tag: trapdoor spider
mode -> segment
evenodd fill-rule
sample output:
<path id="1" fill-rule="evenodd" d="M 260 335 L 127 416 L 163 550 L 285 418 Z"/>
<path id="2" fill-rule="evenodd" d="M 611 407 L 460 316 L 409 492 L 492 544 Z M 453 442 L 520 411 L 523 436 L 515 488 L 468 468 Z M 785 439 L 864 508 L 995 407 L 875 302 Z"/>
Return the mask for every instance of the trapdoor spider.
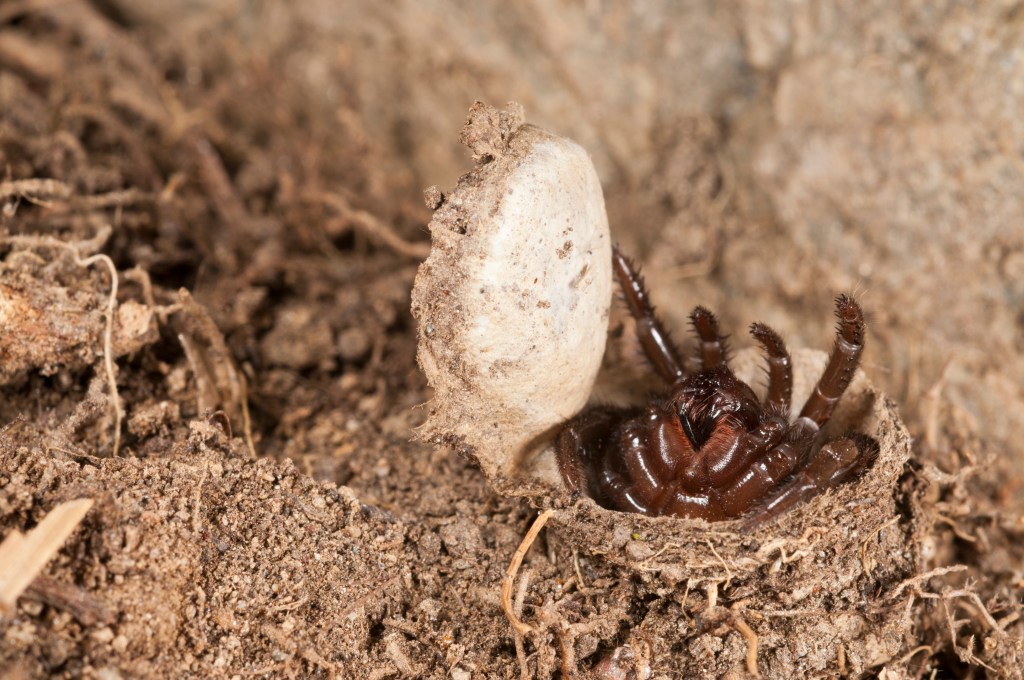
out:
<path id="1" fill-rule="evenodd" d="M 633 265 L 617 248 L 613 250 L 613 266 L 646 358 L 670 390 L 642 408 L 590 407 L 563 425 L 556 439 L 558 465 L 566 486 L 573 494 L 587 493 L 606 508 L 658 516 L 665 515 L 719 521 L 749 515 L 744 529 L 752 529 L 822 491 L 858 477 L 876 459 L 879 444 L 864 434 L 822 443 L 821 430 L 852 379 L 863 349 L 865 325 L 862 310 L 850 295 L 836 297 L 837 333 L 825 370 L 796 420 L 789 421 L 793 374 L 790 357 L 780 336 L 765 324 L 754 323 L 749 330 L 768 356 L 768 390 L 764 402 L 727 367 L 725 343 L 712 312 L 698 306 L 690 316 L 699 342 L 701 370 L 687 374 L 679 353 L 651 304 L 643 281 Z"/>

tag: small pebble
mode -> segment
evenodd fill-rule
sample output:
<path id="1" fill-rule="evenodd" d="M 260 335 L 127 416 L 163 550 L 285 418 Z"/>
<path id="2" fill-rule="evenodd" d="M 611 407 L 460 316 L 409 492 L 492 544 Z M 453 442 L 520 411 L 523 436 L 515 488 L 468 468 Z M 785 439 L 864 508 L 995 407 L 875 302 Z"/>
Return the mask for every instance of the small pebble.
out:
<path id="1" fill-rule="evenodd" d="M 120 653 L 124 653 L 128 646 L 128 640 L 126 636 L 122 635 L 117 635 L 111 642 L 111 646 L 116 652 Z"/>
<path id="2" fill-rule="evenodd" d="M 102 643 L 110 643 L 114 638 L 114 632 L 108 627 L 104 627 L 91 633 L 91 637 L 97 642 Z"/>

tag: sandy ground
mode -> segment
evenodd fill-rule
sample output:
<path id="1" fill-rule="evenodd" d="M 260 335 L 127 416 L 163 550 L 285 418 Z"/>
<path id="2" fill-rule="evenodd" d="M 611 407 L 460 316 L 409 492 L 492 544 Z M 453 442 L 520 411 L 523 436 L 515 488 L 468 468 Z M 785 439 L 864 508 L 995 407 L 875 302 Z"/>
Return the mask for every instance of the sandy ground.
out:
<path id="1" fill-rule="evenodd" d="M 745 677 L 1020 677 L 1024 661 L 1024 446 L 1024 52 L 1019 39 L 1024 14 L 1018 4 L 852 3 L 846 9 L 791 2 L 393 3 L 151 2 L 14 0 L 0 5 L 0 320 L 0 496 L 0 531 L 28 531 L 63 500 L 92 497 L 95 508 L 0 624 L 0 670 L 10 677 Z M 495 493 L 475 465 L 456 453 L 411 441 L 431 394 L 418 367 L 409 289 L 429 246 L 424 187 L 450 187 L 474 165 L 457 134 L 473 100 L 521 102 L 530 121 L 577 141 L 592 155 L 602 181 L 614 239 L 640 260 L 665 320 L 682 330 L 695 303 L 713 308 L 727 330 L 767 321 L 794 347 L 828 347 L 834 293 L 855 290 L 870 315 L 865 373 L 900 413 L 912 440 L 910 461 L 874 492 L 881 527 L 857 545 L 836 545 L 806 512 L 774 554 L 763 540 L 734 547 L 765 564 L 701 571 L 650 549 L 659 536 L 624 530 L 630 560 L 618 560 L 586 541 L 584 517 L 549 524 L 523 563 L 514 595 L 532 633 L 515 635 L 499 604 L 501 578 L 537 510 L 528 501 Z M 636 349 L 617 324 L 606 364 L 636 365 Z M 754 344 L 734 331 L 737 349 Z M 118 282 L 113 314 L 111 266 Z"/>

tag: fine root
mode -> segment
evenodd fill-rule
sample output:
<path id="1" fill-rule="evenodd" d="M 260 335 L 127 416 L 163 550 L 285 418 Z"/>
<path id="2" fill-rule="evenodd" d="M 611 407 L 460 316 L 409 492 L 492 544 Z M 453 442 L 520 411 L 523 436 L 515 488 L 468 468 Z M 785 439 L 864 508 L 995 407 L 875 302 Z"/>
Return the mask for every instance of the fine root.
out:
<path id="1" fill-rule="evenodd" d="M 400 256 L 415 260 L 425 260 L 430 252 L 430 245 L 425 243 L 412 243 L 399 236 L 391 227 L 378 217 L 366 211 L 354 208 L 345 197 L 337 193 L 322 192 L 310 195 L 310 199 L 325 204 L 337 212 L 358 231 L 366 236 L 370 241 L 387 247 Z"/>
<path id="2" fill-rule="evenodd" d="M 730 619 L 730 623 L 734 629 L 742 635 L 747 640 L 747 653 L 746 660 L 747 670 L 750 675 L 756 678 L 761 677 L 759 672 L 758 663 L 758 637 L 746 622 L 742 618 L 734 613 Z"/>
<path id="3" fill-rule="evenodd" d="M 967 565 L 960 565 L 937 568 L 906 580 L 900 583 L 889 595 L 889 599 L 897 599 L 904 590 L 910 587 L 916 586 L 935 577 L 951 573 L 964 571 L 968 569 Z"/>
<path id="4" fill-rule="evenodd" d="M 525 650 L 523 635 L 517 631 L 514 631 L 514 641 L 522 680 L 528 680 L 530 676 L 528 664 L 528 659 Z M 532 575 L 532 569 L 527 568 L 524 572 L 517 591 L 514 603 L 514 611 L 517 617 L 522 617 L 522 608 Z"/>
<path id="5" fill-rule="evenodd" d="M 512 592 L 517 573 L 525 556 L 548 520 L 554 513 L 554 509 L 548 509 L 541 513 L 535 520 L 515 552 L 502 580 L 501 597 L 502 606 L 511 625 L 518 634 L 523 635 L 536 631 L 534 627 L 523 622 L 516 613 L 512 600 Z"/>

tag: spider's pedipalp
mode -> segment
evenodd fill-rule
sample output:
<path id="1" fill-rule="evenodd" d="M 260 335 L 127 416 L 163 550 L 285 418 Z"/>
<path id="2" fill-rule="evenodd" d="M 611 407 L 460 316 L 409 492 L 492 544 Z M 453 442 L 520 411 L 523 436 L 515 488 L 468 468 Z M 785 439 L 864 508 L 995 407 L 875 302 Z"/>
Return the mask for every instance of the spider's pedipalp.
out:
<path id="1" fill-rule="evenodd" d="M 659 376 L 670 386 L 685 375 L 680 354 L 663 324 L 656 314 L 643 280 L 637 268 L 617 247 L 613 247 L 613 269 L 620 285 L 627 306 L 636 323 L 636 333 L 646 356 Z"/>
<path id="2" fill-rule="evenodd" d="M 750 332 L 762 347 L 767 355 L 768 363 L 768 389 L 765 401 L 765 408 L 784 416 L 788 415 L 791 406 L 792 384 L 792 368 L 790 356 L 783 341 L 776 331 L 763 323 L 757 322 L 751 325 Z"/>
<path id="3" fill-rule="evenodd" d="M 865 323 L 862 309 L 850 295 L 842 294 L 836 298 L 836 315 L 838 319 L 835 342 L 824 371 L 802 410 L 800 415 L 811 419 L 821 427 L 831 416 L 836 404 L 851 382 L 864 347 L 865 333 Z"/>
<path id="4" fill-rule="evenodd" d="M 720 336 L 717 319 L 711 311 L 702 306 L 697 306 L 690 315 L 691 322 L 700 342 L 700 349 L 702 365 L 702 369 L 714 368 L 727 362 L 728 349 L 725 336 Z"/>

